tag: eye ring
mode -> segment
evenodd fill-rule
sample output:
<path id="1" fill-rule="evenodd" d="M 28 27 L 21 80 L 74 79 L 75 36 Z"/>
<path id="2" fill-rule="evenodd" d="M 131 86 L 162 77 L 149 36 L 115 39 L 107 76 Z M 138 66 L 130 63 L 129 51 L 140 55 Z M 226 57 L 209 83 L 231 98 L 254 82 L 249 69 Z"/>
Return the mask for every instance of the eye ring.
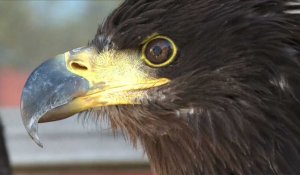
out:
<path id="1" fill-rule="evenodd" d="M 173 40 L 166 36 L 158 35 L 157 35 L 145 41 L 142 47 L 142 60 L 146 62 L 145 63 L 151 67 L 157 68 L 166 66 L 172 63 L 175 59 L 177 55 L 178 49 L 176 45 Z M 154 53 L 155 54 L 159 54 L 159 57 L 155 57 Z M 147 57 L 147 54 L 151 54 L 149 55 Z"/>

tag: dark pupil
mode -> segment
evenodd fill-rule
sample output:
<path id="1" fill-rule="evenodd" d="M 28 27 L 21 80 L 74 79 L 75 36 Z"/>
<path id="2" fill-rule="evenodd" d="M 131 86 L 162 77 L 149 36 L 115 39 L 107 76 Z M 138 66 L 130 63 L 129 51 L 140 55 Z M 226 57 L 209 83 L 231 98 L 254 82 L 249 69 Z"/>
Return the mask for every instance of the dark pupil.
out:
<path id="1" fill-rule="evenodd" d="M 161 64 L 169 60 L 173 53 L 173 49 L 172 46 L 170 42 L 164 39 L 157 39 L 153 41 L 151 41 L 148 45 L 148 46 L 146 50 L 146 55 L 148 60 L 152 62 L 154 64 Z"/>
<path id="2" fill-rule="evenodd" d="M 155 57 L 156 56 L 157 57 L 161 55 L 163 50 L 162 49 L 160 46 L 154 46 L 154 49 L 153 47 L 152 51 Z"/>

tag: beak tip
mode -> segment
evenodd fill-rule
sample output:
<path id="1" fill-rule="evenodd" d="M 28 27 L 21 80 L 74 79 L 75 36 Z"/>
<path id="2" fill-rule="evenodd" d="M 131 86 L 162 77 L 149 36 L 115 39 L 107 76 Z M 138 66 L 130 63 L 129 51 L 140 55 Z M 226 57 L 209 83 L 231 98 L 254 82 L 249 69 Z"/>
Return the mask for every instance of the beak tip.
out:
<path id="1" fill-rule="evenodd" d="M 39 138 L 39 136 L 35 133 L 33 133 L 29 131 L 28 132 L 31 138 L 39 147 L 43 148 L 43 145 Z"/>
<path id="2" fill-rule="evenodd" d="M 31 119 L 29 123 L 25 122 L 25 128 L 31 138 L 39 147 L 43 148 L 43 145 L 38 135 L 38 120 L 37 120 L 33 118 L 34 119 Z"/>

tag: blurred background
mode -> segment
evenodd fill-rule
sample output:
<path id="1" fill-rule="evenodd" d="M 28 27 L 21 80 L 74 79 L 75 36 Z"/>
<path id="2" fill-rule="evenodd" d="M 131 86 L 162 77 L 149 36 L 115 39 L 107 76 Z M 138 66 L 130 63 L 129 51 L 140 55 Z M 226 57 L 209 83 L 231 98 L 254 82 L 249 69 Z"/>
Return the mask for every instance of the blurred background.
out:
<path id="1" fill-rule="evenodd" d="M 43 150 L 33 143 L 27 134 L 21 122 L 19 110 L 19 103 L 22 89 L 27 77 L 32 70 L 48 58 L 72 49 L 86 45 L 94 36 L 98 27 L 112 10 L 118 6 L 122 1 L 118 0 L 76 1 L 6 1 L 0 0 L 0 7 L 0 114 L 5 126 L 7 142 L 10 158 L 13 167 L 14 175 L 38 174 L 39 175 L 108 175 L 150 175 L 150 171 L 147 163 L 147 159 L 140 148 L 135 149 L 120 136 L 113 137 L 106 123 L 101 126 L 96 126 L 90 123 L 82 124 L 79 119 L 73 118 L 60 122 L 40 126 L 40 136 L 44 144 Z"/>

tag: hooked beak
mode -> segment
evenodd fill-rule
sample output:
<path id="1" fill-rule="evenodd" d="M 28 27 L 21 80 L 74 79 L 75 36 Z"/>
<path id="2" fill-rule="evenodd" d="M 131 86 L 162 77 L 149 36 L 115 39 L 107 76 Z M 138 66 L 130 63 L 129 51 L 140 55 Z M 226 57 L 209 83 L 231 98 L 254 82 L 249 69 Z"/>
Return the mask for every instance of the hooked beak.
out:
<path id="1" fill-rule="evenodd" d="M 50 122 L 67 118 L 75 114 L 91 109 L 104 106 L 119 105 L 129 105 L 138 104 L 141 99 L 145 97 L 148 89 L 164 85 L 168 83 L 170 79 L 164 78 L 155 78 L 149 71 L 145 71 L 144 66 L 137 52 L 128 50 L 122 51 L 111 50 L 98 53 L 94 47 L 88 47 L 74 50 L 58 56 L 45 62 L 35 70 L 33 72 L 28 79 L 23 90 L 21 101 L 21 112 L 23 123 L 27 131 L 31 137 L 38 145 L 42 147 L 38 134 L 38 123 Z"/>

